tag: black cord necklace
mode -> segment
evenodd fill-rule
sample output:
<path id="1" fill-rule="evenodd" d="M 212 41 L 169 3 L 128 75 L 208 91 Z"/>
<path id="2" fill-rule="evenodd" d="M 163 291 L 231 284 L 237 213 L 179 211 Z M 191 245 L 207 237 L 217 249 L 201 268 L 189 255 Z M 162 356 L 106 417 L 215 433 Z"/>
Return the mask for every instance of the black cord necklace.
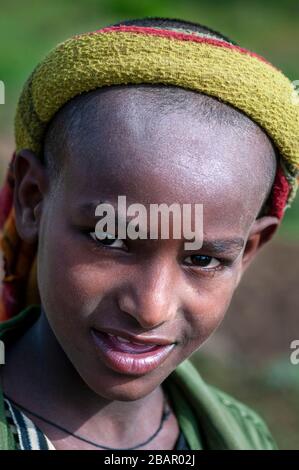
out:
<path id="1" fill-rule="evenodd" d="M 18 407 L 22 410 L 28 413 L 46 423 L 62 431 L 63 432 L 72 436 L 79 440 L 92 445 L 97 448 L 116 451 L 117 450 L 134 450 L 144 446 L 153 440 L 158 434 L 161 430 L 164 423 L 171 413 L 171 409 L 167 409 L 167 402 L 164 397 L 163 411 L 160 423 L 158 428 L 153 435 L 144 442 L 130 448 L 125 448 L 117 449 L 105 446 L 100 445 L 96 443 L 77 434 L 71 432 L 65 428 L 33 412 L 21 405 L 17 403 L 13 400 L 5 395 L 5 398 L 9 400 L 12 404 Z"/>

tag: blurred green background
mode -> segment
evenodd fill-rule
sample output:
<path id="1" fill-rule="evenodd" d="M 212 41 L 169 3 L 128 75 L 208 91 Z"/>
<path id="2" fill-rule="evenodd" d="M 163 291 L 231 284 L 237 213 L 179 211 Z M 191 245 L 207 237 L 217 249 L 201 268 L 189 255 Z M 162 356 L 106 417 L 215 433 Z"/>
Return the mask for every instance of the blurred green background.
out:
<path id="1" fill-rule="evenodd" d="M 6 166 L 13 149 L 13 115 L 22 85 L 36 64 L 51 48 L 71 35 L 94 29 L 126 19 L 148 16 L 161 16 L 189 20 L 201 23 L 225 34 L 240 44 L 266 57 L 287 74 L 292 81 L 299 79 L 299 4 L 296 0 L 270 1 L 170 0 L 91 0 L 79 1 L 63 0 L 41 1 L 2 0 L 0 12 L 0 78 L 6 85 L 6 104 L 0 106 L 0 178 L 3 179 Z M 222 326 L 194 357 L 206 379 L 254 407 L 265 417 L 280 447 L 299 449 L 299 368 L 290 364 L 290 342 L 299 337 L 298 305 L 299 239 L 299 204 L 298 197 L 292 208 L 287 211 L 282 225 L 274 239 L 263 251 L 258 260 L 246 273 Z"/>

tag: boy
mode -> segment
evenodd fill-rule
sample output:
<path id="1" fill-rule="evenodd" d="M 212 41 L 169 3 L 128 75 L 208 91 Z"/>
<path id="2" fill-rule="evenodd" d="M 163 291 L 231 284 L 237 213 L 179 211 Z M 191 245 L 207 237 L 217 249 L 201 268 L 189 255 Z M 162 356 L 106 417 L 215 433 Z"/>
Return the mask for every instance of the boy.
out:
<path id="1" fill-rule="evenodd" d="M 16 117 L 16 153 L 2 198 L 3 236 L 2 243 L 5 259 L 1 336 L 6 346 L 6 364 L 1 370 L 1 421 L 0 448 L 9 449 L 275 449 L 276 445 L 263 421 L 252 411 L 232 398 L 204 383 L 188 359 L 207 339 L 221 322 L 244 271 L 262 247 L 274 234 L 285 210 L 295 195 L 299 152 L 295 137 L 299 127 L 299 109 L 292 106 L 290 82 L 262 58 L 240 48 L 221 35 L 198 25 L 177 20 L 147 19 L 127 22 L 73 38 L 58 46 L 36 69 L 28 81 L 21 96 Z M 203 246 L 197 250 L 185 250 L 184 238 L 130 239 L 107 233 L 101 239 L 96 231 L 96 207 L 103 202 L 116 207 L 119 195 L 125 195 L 129 204 L 140 203 L 147 209 L 151 204 L 203 204 Z"/>

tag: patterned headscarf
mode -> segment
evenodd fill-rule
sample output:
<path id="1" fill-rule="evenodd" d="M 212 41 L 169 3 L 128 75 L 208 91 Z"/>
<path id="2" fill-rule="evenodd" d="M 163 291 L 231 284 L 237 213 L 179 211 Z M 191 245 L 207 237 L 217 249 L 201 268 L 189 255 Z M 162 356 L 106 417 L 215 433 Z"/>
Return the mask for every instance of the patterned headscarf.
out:
<path id="1" fill-rule="evenodd" d="M 108 27 L 96 31 L 75 36 L 58 45 L 35 69 L 24 86 L 18 105 L 15 122 L 16 155 L 20 149 L 29 149 L 41 156 L 45 131 L 49 122 L 61 107 L 75 96 L 103 86 L 133 84 L 156 84 L 171 85 L 198 92 L 214 97 L 242 111 L 260 126 L 272 140 L 280 155 L 277 171 L 270 198 L 268 213 L 281 219 L 294 198 L 298 184 L 299 164 L 299 107 L 294 98 L 294 89 L 288 78 L 262 57 L 225 39 L 215 38 L 212 34 L 169 27 L 152 27 L 121 25 Z M 39 302 L 36 274 L 36 245 L 29 244 L 20 239 L 16 229 L 12 196 L 14 183 L 11 164 L 5 184 L 0 195 L 0 214 L 1 244 L 4 257 L 5 274 L 0 305 L 0 321 L 12 317 L 29 304 Z"/>

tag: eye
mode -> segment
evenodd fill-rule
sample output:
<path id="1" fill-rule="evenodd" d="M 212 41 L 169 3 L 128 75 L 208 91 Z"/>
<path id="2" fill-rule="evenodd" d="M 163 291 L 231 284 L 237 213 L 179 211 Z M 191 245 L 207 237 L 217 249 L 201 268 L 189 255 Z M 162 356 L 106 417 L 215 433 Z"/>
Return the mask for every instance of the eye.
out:
<path id="1" fill-rule="evenodd" d="M 89 234 L 94 241 L 97 242 L 106 247 L 117 248 L 123 248 L 127 249 L 125 244 L 122 240 L 112 236 L 112 235 L 108 233 L 102 232 L 106 234 L 105 238 L 101 238 L 97 237 L 96 232 L 89 232 Z"/>
<path id="2" fill-rule="evenodd" d="M 191 255 L 185 258 L 186 264 L 204 269 L 205 267 L 206 269 L 207 270 L 211 270 L 216 269 L 221 266 L 221 261 L 218 259 L 210 256 L 204 255 L 194 254 L 196 255 Z"/>

